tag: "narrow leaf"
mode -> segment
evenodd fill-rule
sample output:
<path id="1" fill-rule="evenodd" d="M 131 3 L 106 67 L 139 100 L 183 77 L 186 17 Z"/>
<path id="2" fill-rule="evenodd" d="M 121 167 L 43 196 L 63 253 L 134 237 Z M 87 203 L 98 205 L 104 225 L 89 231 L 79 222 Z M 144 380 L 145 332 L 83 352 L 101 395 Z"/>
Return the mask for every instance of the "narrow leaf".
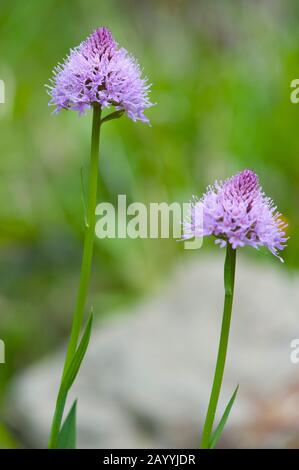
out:
<path id="1" fill-rule="evenodd" d="M 57 449 L 76 449 L 76 412 L 77 400 L 75 400 L 62 426 L 58 436 L 57 443 Z"/>
<path id="2" fill-rule="evenodd" d="M 118 110 L 109 114 L 101 120 L 101 124 L 102 124 L 111 120 L 120 118 L 124 113 L 124 111 L 122 110 Z"/>
<path id="3" fill-rule="evenodd" d="M 52 448 L 56 448 L 58 436 L 61 431 L 60 426 L 67 397 L 69 389 L 70 389 L 78 373 L 89 343 L 93 319 L 93 315 L 92 310 L 84 332 L 78 347 L 75 353 L 71 362 L 67 368 L 63 376 L 59 390 L 56 405 L 51 432 L 49 447 Z"/>
<path id="4" fill-rule="evenodd" d="M 214 448 L 221 436 L 223 430 L 227 421 L 229 414 L 231 410 L 236 397 L 238 391 L 239 385 L 238 385 L 235 390 L 228 404 L 220 421 L 211 438 L 210 445 L 209 443 L 209 448 Z"/>
<path id="5" fill-rule="evenodd" d="M 67 391 L 70 389 L 76 377 L 79 370 L 87 349 L 89 343 L 91 332 L 93 318 L 93 314 L 91 313 L 84 332 L 78 347 L 70 364 L 64 376 L 62 381 L 61 388 Z"/>

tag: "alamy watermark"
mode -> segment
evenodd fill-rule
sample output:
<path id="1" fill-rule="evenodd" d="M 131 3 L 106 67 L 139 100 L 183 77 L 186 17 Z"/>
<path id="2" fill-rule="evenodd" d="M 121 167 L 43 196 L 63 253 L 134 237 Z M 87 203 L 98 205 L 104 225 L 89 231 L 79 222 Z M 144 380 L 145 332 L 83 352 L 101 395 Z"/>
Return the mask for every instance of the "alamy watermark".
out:
<path id="1" fill-rule="evenodd" d="M 290 101 L 294 104 L 295 104 L 299 103 L 299 79 L 293 79 L 291 82 L 290 87 L 293 89 L 290 94 Z"/>
<path id="2" fill-rule="evenodd" d="M 183 228 L 182 221 L 187 219 L 190 215 L 192 208 L 192 203 L 182 203 L 174 202 L 169 204 L 165 202 L 153 202 L 146 204 L 139 202 L 134 202 L 127 205 L 126 195 L 118 195 L 117 205 L 116 209 L 111 203 L 105 202 L 100 203 L 96 208 L 96 216 L 99 217 L 96 223 L 95 231 L 98 238 L 129 238 L 133 239 L 140 238 L 148 238 L 152 239 L 161 238 L 173 238 L 178 240 L 182 240 Z M 193 238 L 189 240 L 184 240 L 184 249 L 199 249 L 202 245 L 202 238 Z M 198 220 L 193 221 L 199 227 L 202 223 L 202 215 L 198 209 L 196 216 Z"/>
<path id="3" fill-rule="evenodd" d="M 291 351 L 290 356 L 290 361 L 294 364 L 298 364 L 299 362 L 299 339 L 297 338 L 298 339 L 293 339 L 290 344 Z"/>

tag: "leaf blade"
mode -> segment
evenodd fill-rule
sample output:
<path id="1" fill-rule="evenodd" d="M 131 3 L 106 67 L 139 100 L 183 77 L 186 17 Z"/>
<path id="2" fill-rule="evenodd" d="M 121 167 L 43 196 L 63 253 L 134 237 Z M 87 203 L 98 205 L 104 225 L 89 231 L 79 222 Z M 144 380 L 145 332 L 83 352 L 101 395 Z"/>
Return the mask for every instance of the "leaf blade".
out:
<path id="1" fill-rule="evenodd" d="M 74 355 L 63 376 L 60 386 L 56 403 L 55 412 L 53 420 L 54 425 L 52 424 L 50 440 L 49 445 L 50 448 L 56 448 L 57 444 L 58 436 L 61 431 L 61 425 L 63 414 L 64 409 L 67 398 L 68 393 L 77 375 L 86 352 L 89 342 L 90 338 L 93 319 L 93 313 L 92 310 L 83 334 L 78 347 Z"/>
<path id="2" fill-rule="evenodd" d="M 61 384 L 61 388 L 67 391 L 70 389 L 77 375 L 84 357 L 89 343 L 90 338 L 93 319 L 93 313 L 91 313 L 84 332 L 78 347 L 70 364 L 66 371 Z"/>
<path id="3" fill-rule="evenodd" d="M 75 400 L 64 422 L 58 435 L 57 442 L 57 449 L 76 449 L 76 418 L 77 400 Z"/>
<path id="4" fill-rule="evenodd" d="M 234 402 L 239 388 L 238 384 L 232 396 L 227 405 L 220 421 L 219 422 L 217 427 L 213 433 L 210 441 L 209 448 L 211 449 L 215 447 L 221 436 L 223 430 L 227 421 L 228 417 L 234 403 Z"/>

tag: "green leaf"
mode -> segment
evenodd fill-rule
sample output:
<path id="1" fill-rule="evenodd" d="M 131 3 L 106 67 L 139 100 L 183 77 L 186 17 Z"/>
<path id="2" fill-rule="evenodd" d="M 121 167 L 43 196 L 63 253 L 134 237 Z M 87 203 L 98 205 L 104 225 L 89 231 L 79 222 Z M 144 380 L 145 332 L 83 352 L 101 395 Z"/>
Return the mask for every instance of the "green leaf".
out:
<path id="1" fill-rule="evenodd" d="M 62 380 L 61 387 L 63 390 L 68 391 L 71 387 L 77 375 L 84 357 L 89 343 L 90 338 L 93 319 L 93 313 L 91 313 L 84 332 L 78 347 L 70 364 Z"/>
<path id="2" fill-rule="evenodd" d="M 109 114 L 101 120 L 101 124 L 102 124 L 111 120 L 121 118 L 124 113 L 124 111 L 122 110 L 118 110 Z"/>
<path id="3" fill-rule="evenodd" d="M 77 400 L 75 400 L 62 426 L 58 436 L 57 443 L 57 449 L 76 449 L 76 412 Z"/>
<path id="4" fill-rule="evenodd" d="M 209 443 L 209 448 L 214 448 L 220 438 L 221 435 L 226 423 L 234 402 L 238 391 L 239 385 L 238 385 L 235 390 L 228 404 L 220 421 L 211 438 L 210 445 Z"/>
<path id="5" fill-rule="evenodd" d="M 78 347 L 72 359 L 63 376 L 59 390 L 56 405 L 51 432 L 50 440 L 49 445 L 50 448 L 56 448 L 59 432 L 61 432 L 60 425 L 62 419 L 64 407 L 67 399 L 68 392 L 72 385 L 77 375 L 86 352 L 89 343 L 91 332 L 93 317 L 93 313 L 92 310 L 84 332 Z"/>

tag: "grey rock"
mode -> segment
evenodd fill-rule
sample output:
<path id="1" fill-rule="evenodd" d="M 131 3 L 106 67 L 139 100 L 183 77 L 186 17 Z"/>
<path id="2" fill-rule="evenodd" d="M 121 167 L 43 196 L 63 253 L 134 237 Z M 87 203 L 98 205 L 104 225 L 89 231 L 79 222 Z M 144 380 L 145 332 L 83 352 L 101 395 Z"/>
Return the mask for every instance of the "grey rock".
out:
<path id="1" fill-rule="evenodd" d="M 198 446 L 213 376 L 221 323 L 223 296 L 223 271 L 224 251 L 217 255 L 197 254 L 176 269 L 169 280 L 153 298 L 135 307 L 134 312 L 124 312 L 95 327 L 87 355 L 68 403 L 78 396 L 78 446 L 85 448 L 190 448 Z M 218 408 L 218 420 L 237 384 L 241 384 L 239 392 L 220 445 L 227 447 L 279 447 L 296 445 L 299 434 L 299 368 L 290 361 L 290 341 L 299 336 L 299 279 L 297 274 L 290 275 L 279 263 L 260 263 L 238 256 L 235 295 L 230 342 L 223 387 Z M 30 446 L 46 446 L 63 359 L 62 351 L 26 370 L 14 381 L 9 398 L 10 417 L 26 437 Z"/>

